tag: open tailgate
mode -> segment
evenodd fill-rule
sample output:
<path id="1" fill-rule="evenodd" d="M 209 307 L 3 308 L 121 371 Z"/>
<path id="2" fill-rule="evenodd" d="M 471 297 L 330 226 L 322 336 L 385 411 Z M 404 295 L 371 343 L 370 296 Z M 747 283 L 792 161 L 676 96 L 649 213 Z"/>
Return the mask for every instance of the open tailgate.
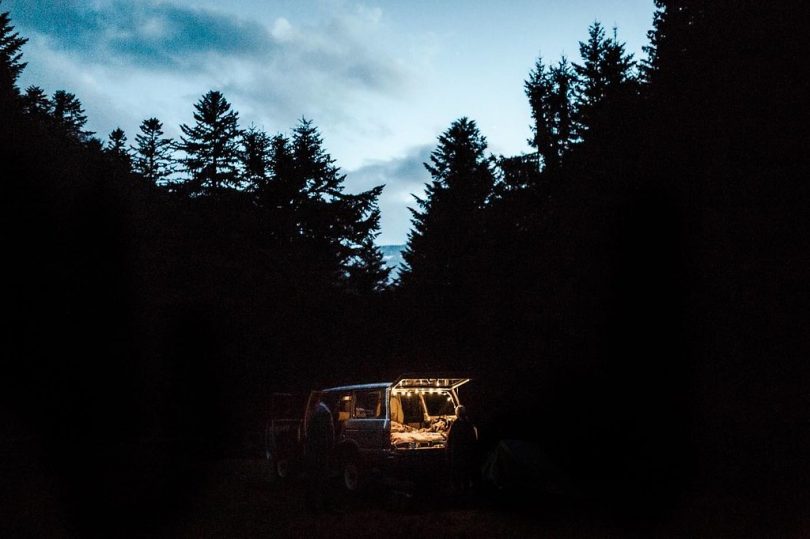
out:
<path id="1" fill-rule="evenodd" d="M 435 389 L 455 390 L 459 387 L 470 381 L 470 378 L 457 375 L 449 375 L 433 373 L 410 373 L 401 375 L 392 386 L 392 390 L 424 390 Z"/>

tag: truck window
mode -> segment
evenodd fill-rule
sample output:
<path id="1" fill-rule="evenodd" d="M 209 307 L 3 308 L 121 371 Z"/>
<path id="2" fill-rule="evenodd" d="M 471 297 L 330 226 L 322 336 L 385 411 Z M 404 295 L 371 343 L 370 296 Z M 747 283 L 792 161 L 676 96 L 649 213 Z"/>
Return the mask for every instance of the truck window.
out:
<path id="1" fill-rule="evenodd" d="M 377 419 L 382 418 L 384 415 L 382 404 L 382 390 L 371 390 L 369 391 L 361 391 L 355 392 L 354 407 L 354 418 Z"/>
<path id="2" fill-rule="evenodd" d="M 351 394 L 345 394 L 340 396 L 337 407 L 337 414 L 336 421 L 345 421 L 350 417 L 352 403 Z"/>

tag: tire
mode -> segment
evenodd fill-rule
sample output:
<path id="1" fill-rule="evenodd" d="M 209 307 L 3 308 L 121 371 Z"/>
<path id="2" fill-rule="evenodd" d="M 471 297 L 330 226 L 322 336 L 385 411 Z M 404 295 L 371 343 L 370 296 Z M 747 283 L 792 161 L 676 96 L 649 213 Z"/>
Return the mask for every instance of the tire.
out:
<path id="1" fill-rule="evenodd" d="M 281 480 L 287 480 L 291 477 L 292 473 L 290 460 L 285 458 L 281 458 L 273 461 L 274 465 L 274 472 L 276 477 Z"/>
<path id="2" fill-rule="evenodd" d="M 342 469 L 342 475 L 343 485 L 346 490 L 351 493 L 358 492 L 362 486 L 362 471 L 357 459 L 348 459 L 343 462 Z"/>
<path id="3" fill-rule="evenodd" d="M 272 482 L 276 479 L 275 470 L 275 464 L 272 458 L 272 454 L 269 450 L 265 450 L 265 458 L 262 469 L 262 473 L 264 478 Z"/>
<path id="4" fill-rule="evenodd" d="M 272 453 L 268 450 L 266 453 L 266 459 L 269 476 L 271 480 L 278 481 L 286 481 L 293 476 L 292 464 L 290 460 L 284 457 L 278 458 L 274 457 Z"/>

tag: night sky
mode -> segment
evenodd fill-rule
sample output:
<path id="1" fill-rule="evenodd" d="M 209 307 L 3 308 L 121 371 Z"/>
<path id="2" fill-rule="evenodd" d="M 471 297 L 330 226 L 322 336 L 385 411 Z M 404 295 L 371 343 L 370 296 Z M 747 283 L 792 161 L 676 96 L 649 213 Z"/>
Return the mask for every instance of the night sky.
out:
<path id="1" fill-rule="evenodd" d="M 8 0 L 4 4 L 19 31 L 30 40 L 23 50 L 28 64 L 19 86 L 39 85 L 49 93 L 62 88 L 77 94 L 87 111 L 89 128 L 103 139 L 116 125 L 125 129 L 131 142 L 142 119 L 156 115 L 164 123 L 168 135 L 178 137 L 180 123 L 192 123 L 193 104 L 209 89 L 220 89 L 240 114 L 241 126 L 255 125 L 271 133 L 288 131 L 303 116 L 313 119 L 322 132 L 326 147 L 347 175 L 347 189 L 356 191 L 383 183 L 388 185 L 380 200 L 383 221 L 379 244 L 404 244 L 410 224 L 407 207 L 413 205 L 412 193 L 420 194 L 429 176 L 422 166 L 439 135 L 455 119 L 465 115 L 477 121 L 494 154 L 510 155 L 528 151 L 530 111 L 522 85 L 538 54 L 555 63 L 562 53 L 575 62 L 578 58 L 578 41 L 586 38 L 588 25 L 598 19 L 607 27 L 618 26 L 618 36 L 639 59 L 652 21 L 653 0 L 595 1 L 511 1 L 507 7 L 489 1 L 437 2 L 424 0 L 364 2 L 333 0 L 250 0 L 235 2 L 204 0 L 145 1 L 141 0 L 46 1 Z"/>

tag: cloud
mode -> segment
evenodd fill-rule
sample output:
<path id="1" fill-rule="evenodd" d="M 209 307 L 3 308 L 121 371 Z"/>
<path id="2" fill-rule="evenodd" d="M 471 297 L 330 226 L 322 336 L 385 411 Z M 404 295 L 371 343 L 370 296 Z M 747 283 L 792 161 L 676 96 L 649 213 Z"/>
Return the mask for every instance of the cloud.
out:
<path id="1" fill-rule="evenodd" d="M 350 189 L 358 191 L 382 184 L 386 186 L 380 198 L 380 207 L 382 216 L 381 233 L 378 244 L 402 244 L 406 242 L 410 224 L 410 212 L 408 208 L 416 205 L 413 195 L 423 196 L 426 182 L 430 180 L 429 174 L 424 167 L 423 163 L 429 160 L 430 153 L 433 149 L 432 144 L 412 148 L 402 157 L 384 161 L 375 161 L 347 173 L 347 183 Z"/>
<path id="2" fill-rule="evenodd" d="M 381 99 L 397 99 L 408 87 L 412 74 L 403 62 L 396 60 L 386 51 L 384 31 L 379 12 L 355 8 L 345 12 L 333 12 L 322 24 L 295 24 L 282 17 L 275 19 L 270 30 L 274 40 L 274 49 L 261 57 L 241 58 L 229 66 L 234 75 L 222 89 L 248 107 L 261 112 L 270 124 L 280 122 L 287 125 L 303 115 L 315 119 L 319 125 L 327 124 L 353 126 L 374 122 L 369 108 Z"/>
<path id="3" fill-rule="evenodd" d="M 26 83 L 73 90 L 82 99 L 88 90 L 101 94 L 108 92 L 106 109 L 113 105 L 131 114 L 149 116 L 165 111 L 164 121 L 184 120 L 197 98 L 210 89 L 222 90 L 244 119 L 275 132 L 293 126 L 302 115 L 314 119 L 337 139 L 349 141 L 354 133 L 378 122 L 378 112 L 400 97 L 413 75 L 405 62 L 392 58 L 386 45 L 390 40 L 381 10 L 340 2 L 319 4 L 324 12 L 300 22 L 283 16 L 263 19 L 186 5 L 180 1 L 137 0 L 72 0 L 33 2 L 29 0 L 11 0 L 3 4 L 22 33 L 32 39 L 25 51 L 30 70 L 44 76 L 44 80 L 24 76 Z M 64 74 L 63 80 L 54 80 L 54 73 Z M 105 132 L 115 126 L 98 126 Z"/>
<path id="4" fill-rule="evenodd" d="M 174 70 L 179 68 L 192 69 L 201 59 L 210 54 L 229 56 L 257 56 L 273 50 L 275 42 L 270 32 L 261 24 L 224 13 L 163 2 L 115 0 L 101 3 L 92 3 L 80 0 L 39 2 L 11 2 L 10 6 L 15 22 L 22 27 L 48 36 L 54 48 L 74 52 L 98 63 L 129 64 L 144 68 Z"/>
<path id="5" fill-rule="evenodd" d="M 384 91 L 396 88 L 400 82 L 400 71 L 364 38 L 380 23 L 381 11 L 357 8 L 335 13 L 322 25 L 297 27 L 284 17 L 278 17 L 271 26 L 224 12 L 172 3 L 146 0 L 111 0 L 96 2 L 73 0 L 38 2 L 12 0 L 9 7 L 14 21 L 26 32 L 35 32 L 47 37 L 52 48 L 77 55 L 83 60 L 94 64 L 163 71 L 219 71 L 247 63 L 257 71 L 277 70 L 278 74 L 293 78 L 303 71 L 337 83 Z"/>

